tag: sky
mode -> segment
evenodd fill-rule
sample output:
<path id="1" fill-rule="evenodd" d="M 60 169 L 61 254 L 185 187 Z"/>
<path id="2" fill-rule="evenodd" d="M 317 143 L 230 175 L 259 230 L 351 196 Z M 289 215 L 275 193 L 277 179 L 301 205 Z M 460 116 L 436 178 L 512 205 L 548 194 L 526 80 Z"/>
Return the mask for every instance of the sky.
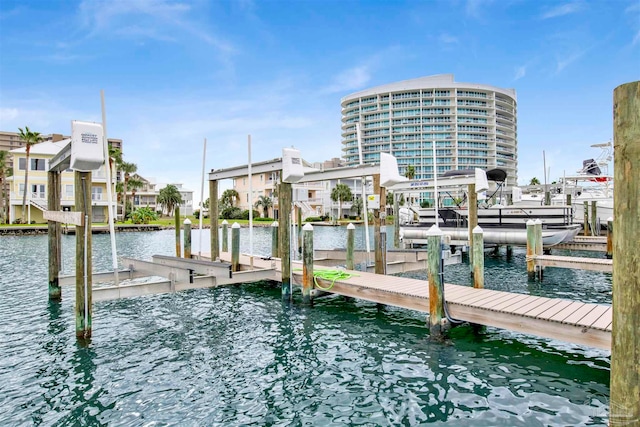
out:
<path id="1" fill-rule="evenodd" d="M 216 1 L 194 0 L 0 0 L 0 131 L 14 131 L 25 126 L 41 133 L 70 134 L 72 120 L 101 122 L 100 90 L 105 92 L 108 137 L 123 139 L 124 160 L 137 164 L 140 175 L 162 182 L 179 182 L 193 190 L 195 204 L 200 200 L 203 142 L 207 138 L 206 171 L 247 163 L 247 137 L 251 134 L 253 162 L 281 157 L 282 148 L 293 146 L 300 150 L 304 159 L 313 162 L 341 156 L 341 98 L 369 87 L 435 74 L 454 74 L 456 81 L 516 89 L 518 106 L 518 182 L 525 185 L 534 177 L 544 181 L 543 153 L 552 180 L 580 169 L 583 160 L 600 154 L 589 145 L 613 139 L 612 97 L 616 86 L 640 79 L 640 0 L 572 1 L 488 0 L 411 1 L 263 0 Z"/>

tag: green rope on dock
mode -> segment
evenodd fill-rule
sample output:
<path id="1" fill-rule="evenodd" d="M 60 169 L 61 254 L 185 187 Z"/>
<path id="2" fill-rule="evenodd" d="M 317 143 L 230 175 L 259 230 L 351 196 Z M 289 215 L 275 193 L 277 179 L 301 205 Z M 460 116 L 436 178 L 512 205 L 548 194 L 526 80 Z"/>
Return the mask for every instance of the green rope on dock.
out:
<path id="1" fill-rule="evenodd" d="M 337 280 L 343 280 L 348 279 L 354 276 L 359 276 L 356 274 L 352 273 L 342 270 L 320 269 L 322 270 L 314 270 L 314 283 L 317 288 L 324 291 L 328 291 L 331 290 Z M 323 287 L 319 284 L 317 280 L 318 278 L 332 282 L 327 288 Z M 297 267 L 296 271 L 301 271 Z"/>

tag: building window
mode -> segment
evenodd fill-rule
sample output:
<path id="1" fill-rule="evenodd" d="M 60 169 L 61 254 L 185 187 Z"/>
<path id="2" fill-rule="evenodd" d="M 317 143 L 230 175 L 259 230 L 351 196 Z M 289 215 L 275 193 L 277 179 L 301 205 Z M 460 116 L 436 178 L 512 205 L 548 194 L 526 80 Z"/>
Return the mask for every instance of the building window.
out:
<path id="1" fill-rule="evenodd" d="M 65 198 L 69 199 L 70 198 L 74 198 L 74 189 L 73 185 L 67 185 L 69 184 L 65 185 Z"/>
<path id="2" fill-rule="evenodd" d="M 36 170 L 40 171 L 44 171 L 45 169 L 45 159 L 34 158 L 30 158 L 30 167 L 32 171 L 36 171 Z"/>
<path id="3" fill-rule="evenodd" d="M 26 170 L 26 158 L 19 158 L 18 165 L 18 169 L 21 170 Z"/>
<path id="4" fill-rule="evenodd" d="M 92 201 L 99 201 L 103 200 L 103 196 L 102 198 L 103 192 L 103 188 L 101 187 L 92 187 L 91 194 L 92 192 L 91 198 L 92 196 Z"/>
<path id="5" fill-rule="evenodd" d="M 34 198 L 38 199 L 36 198 L 42 199 L 46 198 L 45 189 L 45 185 L 41 184 L 32 184 L 31 187 L 31 197 Z"/>
<path id="6" fill-rule="evenodd" d="M 20 183 L 22 184 L 19 184 L 19 196 L 23 196 L 24 194 L 24 183 Z"/>

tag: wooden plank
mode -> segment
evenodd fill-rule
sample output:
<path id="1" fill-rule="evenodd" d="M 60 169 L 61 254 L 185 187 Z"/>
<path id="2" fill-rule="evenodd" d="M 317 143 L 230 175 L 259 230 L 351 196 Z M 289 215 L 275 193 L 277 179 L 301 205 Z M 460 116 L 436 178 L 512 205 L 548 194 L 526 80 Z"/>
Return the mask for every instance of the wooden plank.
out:
<path id="1" fill-rule="evenodd" d="M 43 212 L 43 216 L 45 220 L 75 225 L 80 226 L 84 226 L 84 217 L 82 212 L 58 211 L 50 211 L 48 210 Z"/>
<path id="2" fill-rule="evenodd" d="M 569 315 L 562 320 L 562 323 L 572 324 L 576 324 L 582 319 L 586 316 L 598 306 L 595 304 L 585 304 L 574 312 Z"/>
<path id="3" fill-rule="evenodd" d="M 562 300 L 558 299 L 552 299 L 548 298 L 544 303 L 537 306 L 524 313 L 525 316 L 532 317 L 536 317 L 545 311 L 549 309 L 562 302 Z"/>
<path id="4" fill-rule="evenodd" d="M 496 311 L 508 311 L 508 307 L 516 307 L 516 304 L 530 297 L 530 295 L 522 294 L 512 294 L 513 298 L 508 300 L 501 301 L 494 305 L 488 305 L 484 308 L 490 309 Z"/>
<path id="5" fill-rule="evenodd" d="M 604 312 L 598 320 L 591 325 L 592 328 L 600 329 L 605 330 L 612 322 L 612 307 L 608 307 L 607 311 Z"/>
<path id="6" fill-rule="evenodd" d="M 474 305 L 474 302 L 484 299 L 488 297 L 495 296 L 500 292 L 496 291 L 487 289 L 480 289 L 470 288 L 469 294 L 455 299 L 456 304 Z"/>
<path id="7" fill-rule="evenodd" d="M 576 325 L 591 327 L 591 325 L 595 323 L 602 315 L 606 311 L 611 307 L 601 305 L 597 305 L 587 316 L 583 317 L 580 321 L 576 322 Z"/>
<path id="8" fill-rule="evenodd" d="M 531 296 L 531 298 L 524 303 L 520 305 L 516 308 L 509 310 L 509 313 L 523 315 L 528 312 L 532 310 L 549 301 L 549 298 L 541 297 Z M 506 309 L 501 311 L 506 313 Z"/>
<path id="9" fill-rule="evenodd" d="M 548 318 L 552 321 L 563 322 L 563 320 L 580 310 L 585 306 L 585 303 L 574 301 L 575 304 L 563 310 L 558 312 L 554 315 Z"/>
<path id="10" fill-rule="evenodd" d="M 549 319 L 558 313 L 566 309 L 572 311 L 570 307 L 573 303 L 574 304 L 580 305 L 580 303 L 575 301 L 567 300 L 560 300 L 557 304 L 536 316 L 537 318 L 550 320 Z"/>
<path id="11" fill-rule="evenodd" d="M 505 294 L 491 301 L 488 301 L 484 304 L 483 304 L 482 308 L 486 309 L 490 309 L 505 302 L 511 301 L 515 299 L 519 299 L 523 295 L 521 294 L 517 294 L 509 293 L 505 292 Z"/>

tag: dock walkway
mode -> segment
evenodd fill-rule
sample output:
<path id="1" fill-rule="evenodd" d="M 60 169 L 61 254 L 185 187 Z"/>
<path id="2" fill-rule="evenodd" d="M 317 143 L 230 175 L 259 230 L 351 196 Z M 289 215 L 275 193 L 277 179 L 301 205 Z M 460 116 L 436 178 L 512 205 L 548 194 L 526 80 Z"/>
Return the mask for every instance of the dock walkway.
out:
<path id="1" fill-rule="evenodd" d="M 445 284 L 444 295 L 450 316 L 456 319 L 569 342 L 605 349 L 611 349 L 612 311 L 611 305 L 602 305 L 555 298 L 550 298 L 449 284 Z M 429 309 L 428 286 L 426 281 L 408 278 L 345 270 L 353 275 L 350 278 L 336 281 L 327 292 L 428 313 Z M 253 268 L 275 269 L 276 280 L 281 280 L 280 259 L 265 260 L 253 257 Z M 240 262 L 245 269 L 251 263 L 248 255 L 240 255 Z M 293 270 L 294 283 L 302 281 L 302 272 Z M 301 262 L 292 261 L 292 269 L 303 267 Z M 323 288 L 328 288 L 332 283 L 318 279 Z M 222 260 L 230 260 L 230 253 L 221 253 Z M 314 271 L 328 267 L 314 266 Z"/>

